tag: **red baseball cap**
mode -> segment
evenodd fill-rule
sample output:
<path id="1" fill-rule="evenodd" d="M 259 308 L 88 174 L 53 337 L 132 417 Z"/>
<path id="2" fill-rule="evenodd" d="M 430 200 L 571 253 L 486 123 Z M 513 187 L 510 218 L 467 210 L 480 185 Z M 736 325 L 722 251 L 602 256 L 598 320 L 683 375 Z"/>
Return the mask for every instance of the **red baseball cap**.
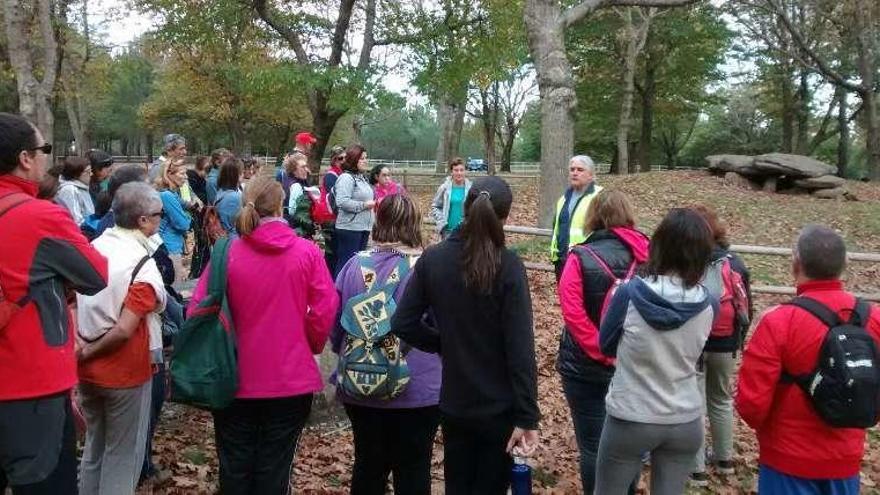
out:
<path id="1" fill-rule="evenodd" d="M 296 143 L 306 145 L 310 144 L 314 144 L 317 140 L 313 134 L 309 132 L 301 132 L 295 135 L 295 139 Z"/>

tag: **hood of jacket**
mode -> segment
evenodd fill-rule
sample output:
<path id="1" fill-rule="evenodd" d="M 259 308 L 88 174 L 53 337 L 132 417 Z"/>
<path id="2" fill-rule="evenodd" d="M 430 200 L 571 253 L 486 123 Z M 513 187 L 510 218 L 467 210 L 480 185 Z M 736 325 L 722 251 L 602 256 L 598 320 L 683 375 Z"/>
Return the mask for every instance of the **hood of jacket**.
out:
<path id="1" fill-rule="evenodd" d="M 689 320 L 704 310 L 708 306 L 712 305 L 717 316 L 718 303 L 701 284 L 690 288 L 685 288 L 678 277 L 658 276 L 645 279 L 638 277 L 633 278 L 629 284 L 628 290 L 631 302 L 642 317 L 652 328 L 663 331 L 668 330 L 674 330 L 682 326 Z"/>
<path id="2" fill-rule="evenodd" d="M 648 260 L 649 250 L 649 238 L 643 233 L 633 228 L 627 227 L 614 227 L 609 230 L 624 243 L 628 247 L 636 261 L 640 264 L 644 263 Z"/>
<path id="3" fill-rule="evenodd" d="M 239 238 L 249 246 L 256 251 L 269 254 L 276 254 L 287 250 L 293 247 L 299 239 L 294 232 L 282 218 L 276 217 L 262 219 L 260 225 L 249 235 Z"/>

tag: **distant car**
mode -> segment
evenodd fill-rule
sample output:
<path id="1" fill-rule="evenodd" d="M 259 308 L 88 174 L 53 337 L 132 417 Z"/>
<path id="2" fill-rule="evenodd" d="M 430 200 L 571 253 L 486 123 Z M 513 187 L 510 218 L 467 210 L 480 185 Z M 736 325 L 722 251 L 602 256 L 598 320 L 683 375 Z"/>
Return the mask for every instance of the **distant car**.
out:
<path id="1" fill-rule="evenodd" d="M 466 167 L 468 171 L 488 171 L 488 166 L 484 159 L 476 158 L 472 158 L 468 157 Z"/>

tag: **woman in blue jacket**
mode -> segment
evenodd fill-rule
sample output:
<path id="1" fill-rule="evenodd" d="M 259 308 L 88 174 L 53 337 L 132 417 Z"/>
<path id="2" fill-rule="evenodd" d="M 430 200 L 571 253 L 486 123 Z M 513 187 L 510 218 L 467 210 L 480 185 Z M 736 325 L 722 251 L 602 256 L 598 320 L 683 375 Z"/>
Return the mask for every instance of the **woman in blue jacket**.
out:
<path id="1" fill-rule="evenodd" d="M 185 248 L 185 239 L 191 225 L 191 217 L 184 207 L 180 194 L 180 187 L 187 182 L 186 167 L 183 159 L 168 161 L 156 184 L 163 204 L 163 213 L 159 231 L 161 237 L 169 252 L 169 256 L 174 263 L 175 275 L 175 281 L 184 281 L 187 273 L 183 265 L 183 255 Z"/>
<path id="2" fill-rule="evenodd" d="M 242 193 L 239 187 L 242 170 L 242 160 L 231 156 L 222 162 L 217 183 L 218 191 L 214 202 L 220 222 L 227 234 L 231 238 L 237 238 L 238 234 L 235 226 L 235 222 L 242 205 L 241 202 Z"/>

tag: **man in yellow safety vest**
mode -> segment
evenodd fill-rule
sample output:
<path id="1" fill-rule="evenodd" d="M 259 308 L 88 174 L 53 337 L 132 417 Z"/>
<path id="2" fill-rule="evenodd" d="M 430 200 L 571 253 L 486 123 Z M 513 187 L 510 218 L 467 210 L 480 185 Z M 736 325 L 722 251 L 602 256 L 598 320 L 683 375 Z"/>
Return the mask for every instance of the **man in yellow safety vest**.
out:
<path id="1" fill-rule="evenodd" d="M 570 247 L 583 242 L 588 236 L 590 232 L 585 231 L 586 216 L 590 202 L 603 189 L 594 181 L 595 166 L 593 161 L 588 155 L 578 155 L 571 158 L 569 164 L 569 187 L 556 203 L 553 232 L 551 243 L 551 260 L 554 265 L 557 281 L 560 276 Z"/>

